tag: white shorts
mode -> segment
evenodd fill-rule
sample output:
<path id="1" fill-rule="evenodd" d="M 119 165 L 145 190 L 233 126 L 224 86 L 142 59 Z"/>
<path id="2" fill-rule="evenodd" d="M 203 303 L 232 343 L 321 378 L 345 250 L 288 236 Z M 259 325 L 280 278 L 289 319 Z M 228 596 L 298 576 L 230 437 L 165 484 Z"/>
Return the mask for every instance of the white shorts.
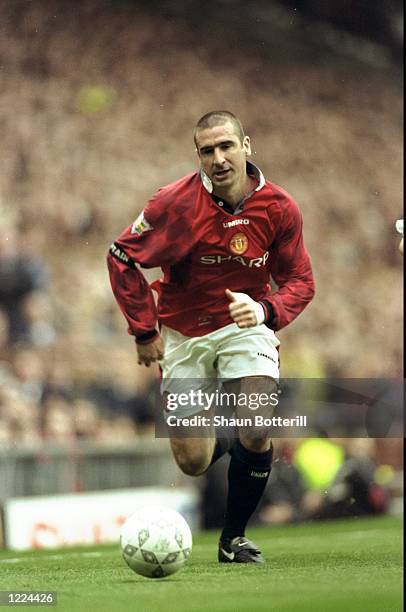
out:
<path id="1" fill-rule="evenodd" d="M 191 389 L 211 392 L 218 387 L 219 380 L 224 381 L 250 376 L 266 376 L 279 380 L 279 357 L 277 349 L 280 343 L 274 332 L 264 324 L 246 329 L 241 329 L 233 323 L 206 335 L 198 337 L 189 337 L 162 325 L 161 334 L 165 349 L 164 359 L 159 362 L 162 372 L 161 391 L 169 393 L 187 392 Z M 186 417 L 202 411 L 191 406 L 177 407 L 177 412 Z"/>

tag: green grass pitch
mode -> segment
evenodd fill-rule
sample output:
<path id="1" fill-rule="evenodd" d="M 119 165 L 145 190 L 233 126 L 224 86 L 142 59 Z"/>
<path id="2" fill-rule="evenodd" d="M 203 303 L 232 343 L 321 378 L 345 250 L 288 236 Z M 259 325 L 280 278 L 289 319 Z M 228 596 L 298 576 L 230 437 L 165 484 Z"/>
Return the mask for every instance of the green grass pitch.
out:
<path id="1" fill-rule="evenodd" d="M 218 534 L 211 532 L 195 534 L 192 555 L 187 565 L 178 574 L 159 580 L 153 580 L 137 576 L 124 564 L 118 545 L 20 553 L 0 550 L 0 590 L 53 590 L 58 592 L 58 606 L 48 608 L 60 611 L 93 611 L 181 612 L 202 611 L 229 612 L 285 611 L 306 612 L 400 612 L 402 608 L 402 523 L 400 518 L 385 517 L 251 529 L 247 533 L 261 548 L 268 561 L 264 566 L 219 565 L 216 560 Z"/>

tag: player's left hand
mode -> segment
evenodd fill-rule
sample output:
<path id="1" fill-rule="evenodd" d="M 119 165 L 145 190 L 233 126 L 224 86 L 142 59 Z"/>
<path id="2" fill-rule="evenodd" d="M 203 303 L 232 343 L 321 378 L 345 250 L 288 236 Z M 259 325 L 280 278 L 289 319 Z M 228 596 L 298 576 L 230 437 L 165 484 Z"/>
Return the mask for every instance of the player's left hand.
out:
<path id="1" fill-rule="evenodd" d="M 262 324 L 265 319 L 265 315 L 263 306 L 244 293 L 233 292 L 227 288 L 225 291 L 226 297 L 230 300 L 229 309 L 230 315 L 234 322 L 241 328 L 247 328 Z"/>

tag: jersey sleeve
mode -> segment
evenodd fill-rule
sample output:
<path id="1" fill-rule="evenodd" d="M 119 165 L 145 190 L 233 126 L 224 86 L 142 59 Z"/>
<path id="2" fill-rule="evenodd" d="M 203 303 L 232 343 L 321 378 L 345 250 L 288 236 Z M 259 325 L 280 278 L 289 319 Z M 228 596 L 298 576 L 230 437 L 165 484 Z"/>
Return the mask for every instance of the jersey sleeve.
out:
<path id="1" fill-rule="evenodd" d="M 157 310 L 151 288 L 138 266 L 149 268 L 171 266 L 182 260 L 186 255 L 190 247 L 190 216 L 186 202 L 172 201 L 170 195 L 163 188 L 148 203 L 144 210 L 131 226 L 127 227 L 111 246 L 107 258 L 107 262 L 112 289 L 119 306 L 127 321 L 129 334 L 134 335 L 138 343 L 147 343 L 153 341 L 157 335 L 156 327 L 157 321 Z"/>
<path id="2" fill-rule="evenodd" d="M 276 237 L 270 249 L 269 268 L 271 276 L 278 287 L 277 291 L 268 294 L 262 301 L 269 305 L 272 313 L 272 317 L 268 324 L 275 331 L 282 329 L 295 319 L 312 299 L 315 293 L 314 280 L 309 256 L 304 246 L 302 230 L 303 223 L 300 211 L 295 202 L 289 198 L 283 203 L 280 222 Z"/>

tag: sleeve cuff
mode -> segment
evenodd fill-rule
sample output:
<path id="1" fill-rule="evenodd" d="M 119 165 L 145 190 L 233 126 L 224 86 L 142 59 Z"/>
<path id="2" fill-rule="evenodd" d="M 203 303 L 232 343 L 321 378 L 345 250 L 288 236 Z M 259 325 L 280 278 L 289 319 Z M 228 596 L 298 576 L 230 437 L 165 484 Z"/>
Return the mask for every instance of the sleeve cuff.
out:
<path id="1" fill-rule="evenodd" d="M 259 302 L 262 306 L 264 310 L 265 316 L 264 323 L 267 324 L 271 323 L 274 317 L 274 312 L 272 306 L 269 302 L 265 301 L 260 301 L 262 302 Z"/>
<path id="2" fill-rule="evenodd" d="M 136 344 L 148 344 L 154 341 L 158 336 L 159 335 L 157 330 L 152 330 L 148 332 L 146 332 L 135 337 Z"/>

